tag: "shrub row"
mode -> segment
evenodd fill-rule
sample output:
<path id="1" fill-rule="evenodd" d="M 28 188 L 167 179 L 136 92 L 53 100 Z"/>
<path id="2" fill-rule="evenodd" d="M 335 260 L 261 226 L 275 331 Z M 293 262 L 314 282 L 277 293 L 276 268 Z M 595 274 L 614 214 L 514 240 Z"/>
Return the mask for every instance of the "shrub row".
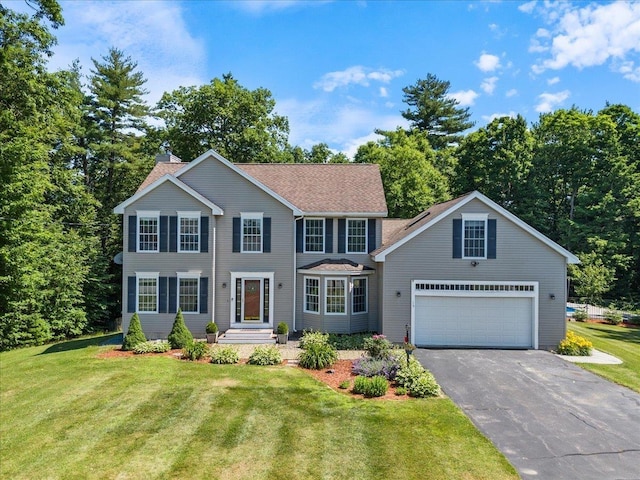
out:
<path id="1" fill-rule="evenodd" d="M 146 341 L 136 345 L 133 349 L 134 354 L 157 353 L 162 353 L 166 352 L 170 350 L 170 344 L 166 341 Z"/>
<path id="2" fill-rule="evenodd" d="M 556 352 L 562 355 L 581 356 L 589 356 L 593 346 L 591 342 L 583 337 L 577 335 L 570 331 L 566 334 L 566 338 L 561 341 Z"/>

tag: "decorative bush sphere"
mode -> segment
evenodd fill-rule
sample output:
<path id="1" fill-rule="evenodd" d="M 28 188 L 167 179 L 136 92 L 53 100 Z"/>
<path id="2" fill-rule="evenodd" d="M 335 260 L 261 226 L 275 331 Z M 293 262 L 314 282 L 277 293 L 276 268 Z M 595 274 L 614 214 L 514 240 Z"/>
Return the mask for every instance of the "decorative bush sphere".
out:
<path id="1" fill-rule="evenodd" d="M 276 333 L 281 335 L 285 335 L 288 334 L 289 330 L 287 323 L 283 322 L 279 322 L 277 326 Z"/>
<path id="2" fill-rule="evenodd" d="M 213 322 L 208 322 L 205 328 L 206 333 L 209 334 L 214 334 L 218 332 L 219 330 L 217 324 Z"/>

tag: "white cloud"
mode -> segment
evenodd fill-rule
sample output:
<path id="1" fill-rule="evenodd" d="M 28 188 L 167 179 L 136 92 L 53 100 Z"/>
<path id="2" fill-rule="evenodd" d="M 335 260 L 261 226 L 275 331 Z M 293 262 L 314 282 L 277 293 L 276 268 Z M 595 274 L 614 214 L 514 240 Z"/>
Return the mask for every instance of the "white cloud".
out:
<path id="1" fill-rule="evenodd" d="M 121 50 L 134 61 L 138 63 L 138 69 L 148 81 L 144 86 L 148 91 L 147 100 L 152 104 L 158 101 L 162 94 L 183 85 L 202 84 L 205 70 L 206 52 L 204 42 L 189 33 L 179 5 L 157 1 L 135 2 L 122 2 L 88 1 L 78 2 L 62 1 L 66 24 L 74 27 L 61 27 L 56 33 L 58 44 L 54 49 L 55 54 L 50 63 L 50 68 L 55 69 L 67 68 L 75 59 L 79 59 L 85 75 L 94 67 L 91 58 L 101 61 L 101 57 L 108 54 L 108 49 L 113 46 Z"/>
<path id="2" fill-rule="evenodd" d="M 384 98 L 388 97 L 388 92 L 386 88 L 384 87 L 380 87 L 379 90 L 380 97 Z"/>
<path id="3" fill-rule="evenodd" d="M 555 107 L 561 104 L 570 96 L 570 92 L 567 90 L 556 93 L 544 93 L 538 96 L 539 102 L 536 106 L 535 110 L 540 113 L 544 113 L 552 111 Z"/>
<path id="4" fill-rule="evenodd" d="M 344 70 L 331 72 L 324 74 L 320 80 L 314 83 L 314 88 L 323 90 L 326 92 L 331 92 L 337 88 L 354 84 L 368 87 L 371 81 L 375 81 L 387 84 L 393 79 L 403 75 L 405 71 L 399 70 L 386 70 L 388 69 L 373 70 L 360 65 L 350 67 Z"/>
<path id="5" fill-rule="evenodd" d="M 490 115 L 483 115 L 482 118 L 488 123 L 498 118 L 506 117 L 515 118 L 516 118 L 517 114 L 516 112 L 512 111 L 511 111 L 507 113 L 494 113 Z"/>
<path id="6" fill-rule="evenodd" d="M 560 78 L 557 76 L 552 78 L 551 78 L 547 80 L 547 83 L 548 85 L 552 85 L 556 84 L 560 82 Z"/>
<path id="7" fill-rule="evenodd" d="M 485 78 L 481 84 L 481 89 L 486 93 L 490 95 L 492 95 L 497 85 L 498 77 L 494 76 L 493 77 Z"/>
<path id="8" fill-rule="evenodd" d="M 516 89 L 509 89 L 505 94 L 505 96 L 509 98 L 514 96 L 518 95 L 518 90 Z"/>
<path id="9" fill-rule="evenodd" d="M 282 10 L 304 3 L 297 0 L 245 0 L 243 1 L 234 1 L 229 4 L 236 8 L 253 14 L 258 14 L 269 11 L 275 11 Z"/>
<path id="10" fill-rule="evenodd" d="M 541 73 L 547 70 L 558 70 L 570 66 L 580 69 L 604 64 L 608 62 L 632 62 L 631 71 L 635 69 L 632 58 L 640 54 L 640 2 L 628 2 L 619 1 L 606 4 L 589 4 L 581 8 L 575 6 L 567 2 L 547 2 L 538 9 L 551 29 L 539 29 L 528 50 L 541 53 L 548 50 L 550 56 L 541 59 L 531 68 L 535 73 Z M 633 82 L 636 75 L 618 70 Z"/>
<path id="11" fill-rule="evenodd" d="M 500 67 L 500 59 L 498 56 L 484 53 L 480 55 L 478 60 L 474 63 L 481 71 L 486 72 L 490 72 L 495 70 Z"/>
<path id="12" fill-rule="evenodd" d="M 525 13 L 532 13 L 538 1 L 534 0 L 529 1 L 529 2 L 522 4 L 518 6 L 518 10 L 519 10 Z"/>
<path id="13" fill-rule="evenodd" d="M 470 90 L 454 92 L 449 94 L 449 97 L 454 99 L 459 102 L 460 106 L 470 106 L 474 104 L 475 100 L 479 95 L 478 93 L 470 89 Z"/>
<path id="14" fill-rule="evenodd" d="M 633 61 L 626 61 L 621 64 L 618 68 L 618 72 L 622 73 L 625 78 L 632 81 L 636 82 L 640 82 L 640 66 L 636 67 Z"/>

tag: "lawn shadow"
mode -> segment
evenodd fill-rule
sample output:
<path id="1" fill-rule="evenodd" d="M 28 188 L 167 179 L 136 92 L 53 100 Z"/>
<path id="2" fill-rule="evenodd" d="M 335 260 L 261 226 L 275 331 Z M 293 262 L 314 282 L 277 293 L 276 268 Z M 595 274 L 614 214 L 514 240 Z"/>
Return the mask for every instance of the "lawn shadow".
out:
<path id="1" fill-rule="evenodd" d="M 640 344 L 640 329 L 632 328 L 619 327 L 619 329 L 591 327 L 587 324 L 584 324 L 585 326 L 592 335 L 605 339 L 615 340 L 625 342 L 629 342 L 637 344 Z"/>
<path id="2" fill-rule="evenodd" d="M 40 355 L 76 350 L 90 346 L 115 345 L 122 343 L 122 333 L 120 332 L 87 338 L 83 338 L 74 340 L 66 341 L 50 345 L 46 350 L 39 354 Z"/>

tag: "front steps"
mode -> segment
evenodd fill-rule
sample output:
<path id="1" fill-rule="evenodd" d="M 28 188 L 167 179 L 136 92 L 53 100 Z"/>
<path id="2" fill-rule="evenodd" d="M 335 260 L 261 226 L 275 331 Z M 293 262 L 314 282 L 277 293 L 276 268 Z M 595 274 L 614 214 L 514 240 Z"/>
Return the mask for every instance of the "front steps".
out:
<path id="1" fill-rule="evenodd" d="M 219 344 L 276 344 L 276 337 L 271 329 L 229 329 L 217 339 Z"/>

